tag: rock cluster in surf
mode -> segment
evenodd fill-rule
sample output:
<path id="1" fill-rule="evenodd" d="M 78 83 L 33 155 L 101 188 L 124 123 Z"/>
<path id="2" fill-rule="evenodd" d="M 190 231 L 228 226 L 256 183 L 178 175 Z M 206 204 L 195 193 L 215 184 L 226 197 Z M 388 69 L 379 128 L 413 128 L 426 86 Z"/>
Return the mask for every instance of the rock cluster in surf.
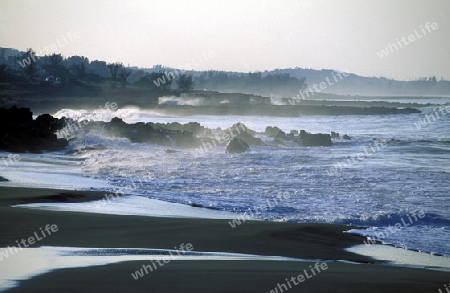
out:
<path id="1" fill-rule="evenodd" d="M 226 153 L 241 153 L 247 151 L 250 146 L 263 146 L 267 144 L 282 145 L 295 144 L 309 147 L 318 146 L 332 146 L 332 140 L 339 139 L 339 134 L 332 131 L 332 135 L 320 133 L 315 134 L 309 133 L 304 130 L 293 130 L 288 134 L 277 127 L 268 126 L 264 132 L 256 132 L 239 122 L 226 129 L 208 129 L 196 122 L 181 124 L 176 122 L 164 124 L 160 123 L 144 122 L 129 124 L 118 118 L 113 118 L 110 122 L 94 121 L 77 121 L 65 117 L 58 119 L 46 114 L 40 115 L 34 120 L 30 109 L 13 107 L 9 109 L 0 109 L 0 149 L 13 152 L 28 152 L 39 153 L 43 151 L 52 151 L 65 149 L 69 140 L 75 138 L 80 133 L 98 132 L 105 136 L 126 138 L 135 143 L 146 143 L 165 146 L 188 148 L 192 147 L 227 146 Z M 343 139 L 349 139 L 348 135 L 344 135 Z M 271 143 L 267 138 L 274 138 Z"/>
<path id="2" fill-rule="evenodd" d="M 0 150 L 15 152 L 21 152 L 40 153 L 43 151 L 52 151 L 64 149 L 67 145 L 67 140 L 57 138 L 55 132 L 65 126 L 61 120 L 46 114 L 41 115 L 34 119 L 31 110 L 27 108 L 18 108 L 14 106 L 8 109 L 6 108 L 0 108 Z"/>

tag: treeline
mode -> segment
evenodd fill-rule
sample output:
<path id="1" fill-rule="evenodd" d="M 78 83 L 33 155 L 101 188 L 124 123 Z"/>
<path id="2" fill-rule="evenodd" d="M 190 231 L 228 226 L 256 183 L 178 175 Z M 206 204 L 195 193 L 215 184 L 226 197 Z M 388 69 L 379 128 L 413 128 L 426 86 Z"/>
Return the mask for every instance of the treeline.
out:
<path id="1" fill-rule="evenodd" d="M 165 78 L 167 74 L 161 66 L 154 67 L 155 72 L 149 72 L 133 67 L 125 67 L 122 62 L 109 63 L 97 60 L 91 61 L 87 58 L 83 56 L 73 56 L 65 58 L 60 54 L 54 54 L 42 56 L 37 56 L 31 47 L 25 52 L 20 52 L 15 50 L 2 48 L 0 51 L 0 81 L 7 82 L 22 82 L 60 84 L 75 84 L 81 82 L 91 82 L 95 83 L 108 82 L 113 86 L 120 85 L 122 88 L 129 84 L 133 84 L 155 90 L 166 91 L 174 90 L 187 91 L 192 90 L 194 86 L 192 76 L 182 74 L 172 78 L 168 78 L 160 82 L 161 78 Z"/>
<path id="2" fill-rule="evenodd" d="M 96 60 L 91 61 L 87 58 L 82 56 L 73 56 L 65 58 L 60 54 L 54 54 L 46 56 L 36 56 L 32 48 L 25 52 L 7 48 L 0 48 L 0 81 L 7 82 L 46 83 L 47 77 L 49 83 L 75 84 L 81 82 L 98 83 L 124 87 L 128 85 L 132 85 L 146 91 L 153 91 L 155 95 L 172 91 L 185 92 L 192 90 L 201 90 L 216 91 L 224 93 L 246 93 L 278 98 L 282 97 L 287 98 L 295 96 L 301 91 L 307 89 L 308 85 L 320 84 L 328 79 L 332 80 L 337 71 L 323 69 L 319 70 L 300 68 L 277 69 L 270 71 L 247 73 L 216 71 L 185 71 L 157 65 L 151 68 L 143 68 L 124 66 L 121 62 L 112 63 Z M 324 92 L 345 95 L 366 95 L 370 96 L 387 95 L 450 95 L 450 81 L 433 77 L 421 78 L 417 80 L 404 81 L 389 79 L 381 77 L 365 77 L 349 73 L 347 77 L 326 88 Z"/>
<path id="3" fill-rule="evenodd" d="M 119 85 L 123 87 L 130 84 L 154 91 L 171 92 L 169 91 L 187 92 L 193 90 L 207 90 L 223 92 L 246 93 L 261 95 L 287 96 L 298 93 L 298 91 L 306 88 L 306 78 L 296 78 L 287 73 L 240 73 L 217 71 L 205 71 L 201 72 L 180 70 L 157 65 L 149 69 L 124 66 L 121 62 L 112 63 L 96 60 L 91 61 L 83 56 L 77 56 L 65 57 L 60 54 L 55 54 L 39 56 L 30 48 L 24 53 L 14 49 L 0 48 L 0 81 L 9 82 L 18 82 L 75 84 L 80 82 L 90 82 L 95 83 L 108 82 L 113 86 Z"/>
<path id="4" fill-rule="evenodd" d="M 289 96 L 297 93 L 307 87 L 306 78 L 296 78 L 287 73 L 264 73 L 260 72 L 248 73 L 230 73 L 218 71 L 206 71 L 194 76 L 194 81 L 198 89 L 205 90 L 209 90 L 222 92 L 245 93 L 269 96 Z"/>
<path id="5" fill-rule="evenodd" d="M 2 48 L 0 51 L 0 72 L 2 79 L 8 81 L 12 80 L 17 81 L 17 80 L 34 82 L 39 81 L 44 81 L 47 77 L 52 76 L 64 82 L 73 79 L 77 79 L 93 81 L 101 81 L 105 79 L 111 78 L 111 72 L 106 62 L 96 60 L 90 62 L 88 58 L 81 56 L 73 56 L 65 58 L 60 54 L 55 54 L 43 56 L 37 56 L 35 52 L 31 48 L 24 52 L 15 51 L 17 52 L 7 55 L 9 49 Z"/>

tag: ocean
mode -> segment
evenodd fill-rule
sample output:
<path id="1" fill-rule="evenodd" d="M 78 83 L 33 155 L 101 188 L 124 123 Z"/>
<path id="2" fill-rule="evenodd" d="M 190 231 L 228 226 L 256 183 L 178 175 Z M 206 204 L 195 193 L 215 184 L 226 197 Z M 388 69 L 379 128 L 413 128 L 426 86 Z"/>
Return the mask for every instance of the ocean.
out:
<path id="1" fill-rule="evenodd" d="M 138 198 L 149 198 L 172 203 L 206 207 L 214 213 L 226 212 L 241 220 L 230 223 L 230 229 L 238 229 L 249 218 L 271 221 L 332 223 L 349 225 L 350 233 L 355 233 L 399 247 L 441 255 L 450 256 L 450 109 L 447 115 L 445 105 L 423 107 L 421 114 L 395 115 L 271 117 L 253 116 L 210 116 L 168 117 L 155 112 L 132 108 L 119 109 L 115 112 L 103 109 L 93 110 L 64 109 L 51 115 L 60 118 L 64 116 L 78 120 L 89 119 L 107 121 L 116 116 L 128 123 L 145 122 L 197 122 L 208 128 L 227 128 L 239 122 L 256 131 L 263 132 L 267 126 L 276 126 L 286 132 L 303 129 L 312 133 L 328 133 L 332 131 L 349 135 L 351 140 L 336 139 L 331 147 L 303 147 L 293 143 L 275 144 L 272 139 L 258 134 L 268 146 L 252 146 L 249 152 L 242 154 L 225 154 L 225 147 L 217 146 L 197 154 L 193 148 L 178 148 L 175 144 L 166 147 L 132 142 L 123 138 L 108 137 L 100 133 L 78 133 L 64 151 L 36 154 L 21 154 L 18 160 L 8 160 L 9 153 L 0 152 L 0 174 L 11 181 L 0 183 L 4 186 L 26 186 L 81 190 L 100 190 L 105 192 L 104 209 L 93 203 L 86 208 L 94 212 L 105 212 L 133 214 L 147 214 Z M 449 105 L 450 98 L 438 100 Z M 128 193 L 135 197 L 124 197 Z"/>

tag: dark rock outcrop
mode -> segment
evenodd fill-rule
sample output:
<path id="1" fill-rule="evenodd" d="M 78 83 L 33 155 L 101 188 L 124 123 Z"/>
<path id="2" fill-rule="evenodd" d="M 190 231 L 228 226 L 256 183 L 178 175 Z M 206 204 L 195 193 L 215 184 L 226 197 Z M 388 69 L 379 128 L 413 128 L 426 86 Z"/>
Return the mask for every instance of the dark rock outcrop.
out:
<path id="1" fill-rule="evenodd" d="M 242 123 L 236 123 L 230 127 L 225 129 L 218 128 L 213 131 L 209 129 L 205 130 L 202 137 L 203 141 L 208 143 L 212 143 L 215 145 L 221 145 L 225 146 L 229 140 L 235 137 L 239 138 L 251 146 L 263 146 L 266 144 L 259 138 L 255 137 L 256 132 L 247 127 Z"/>
<path id="2" fill-rule="evenodd" d="M 333 131 L 331 133 L 331 139 L 339 139 L 340 138 L 340 134 Z"/>
<path id="3" fill-rule="evenodd" d="M 226 130 L 229 130 L 238 132 L 242 131 L 246 132 L 252 135 L 255 135 L 257 132 L 247 127 L 244 123 L 239 122 L 234 124 L 229 128 Z"/>
<path id="4" fill-rule="evenodd" d="M 351 137 L 346 134 L 344 134 L 342 138 L 346 140 L 351 140 Z"/>
<path id="5" fill-rule="evenodd" d="M 249 133 L 245 132 L 242 133 L 237 135 L 236 137 L 242 140 L 249 145 L 256 146 L 263 146 L 266 144 L 259 138 L 257 138 L 253 136 Z"/>
<path id="6" fill-rule="evenodd" d="M 195 136 L 200 136 L 204 134 L 207 129 L 203 126 L 202 126 L 197 122 L 190 122 L 186 124 L 181 124 L 177 122 L 167 123 L 166 124 L 162 123 L 158 123 L 148 122 L 147 125 L 149 125 L 156 130 L 160 130 L 162 131 L 169 130 L 181 132 L 187 132 L 191 133 Z"/>
<path id="7" fill-rule="evenodd" d="M 146 143 L 164 146 L 193 147 L 199 143 L 195 141 L 192 131 L 183 130 L 183 126 L 191 127 L 191 124 L 179 125 L 177 123 L 165 124 L 154 123 L 150 122 L 146 123 L 142 122 L 131 124 L 126 123 L 122 119 L 115 117 L 109 122 L 96 122 L 82 123 L 77 125 L 83 125 L 84 123 L 83 130 L 89 132 L 94 132 L 101 128 L 102 133 L 110 136 L 127 138 L 134 143 Z"/>
<path id="8" fill-rule="evenodd" d="M 235 137 L 227 144 L 226 149 L 226 153 L 234 154 L 238 154 L 243 153 L 249 149 L 249 145 L 244 141 L 236 137 Z"/>
<path id="9" fill-rule="evenodd" d="M 68 143 L 66 139 L 58 139 L 55 132 L 63 127 L 63 123 L 58 119 L 46 114 L 41 115 L 33 121 L 31 109 L 25 108 L 18 108 L 14 106 L 8 109 L 4 108 L 0 108 L 0 149 L 12 152 L 25 152 L 40 153 L 45 150 L 50 151 L 62 150 L 66 147 Z"/>
<path id="10" fill-rule="evenodd" d="M 331 136 L 328 134 L 320 134 L 322 133 L 316 134 L 312 134 L 307 132 L 303 130 L 300 131 L 300 136 L 301 142 L 303 146 L 330 146 L 332 145 Z"/>
<path id="11" fill-rule="evenodd" d="M 284 136 L 285 134 L 281 129 L 275 126 L 274 127 L 268 126 L 267 126 L 264 133 L 267 137 L 271 137 Z"/>

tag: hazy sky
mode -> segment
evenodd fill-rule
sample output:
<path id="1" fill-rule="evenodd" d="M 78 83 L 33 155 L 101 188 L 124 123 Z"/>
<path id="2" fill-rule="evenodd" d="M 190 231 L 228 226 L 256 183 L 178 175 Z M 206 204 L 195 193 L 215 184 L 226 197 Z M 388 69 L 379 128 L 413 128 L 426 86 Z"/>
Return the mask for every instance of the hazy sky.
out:
<path id="1" fill-rule="evenodd" d="M 51 46 L 64 56 L 83 55 L 92 60 L 119 61 L 131 66 L 148 67 L 158 64 L 186 69 L 211 69 L 240 71 L 244 72 L 280 68 L 295 67 L 343 70 L 366 76 L 382 76 L 399 79 L 407 79 L 433 75 L 450 79 L 450 0 L 376 0 L 371 1 L 359 0 L 280 0 L 276 1 L 230 0 L 219 1 L 209 0 L 119 0 L 0 0 L 0 47 L 10 47 L 24 50 L 31 46 L 36 52 L 46 54 L 45 47 L 52 54 Z M 390 43 L 389 56 L 379 57 L 380 51 L 386 48 Z M 417 36 L 410 43 L 406 38 L 412 34 Z M 435 23 L 434 30 L 424 25 Z"/>

